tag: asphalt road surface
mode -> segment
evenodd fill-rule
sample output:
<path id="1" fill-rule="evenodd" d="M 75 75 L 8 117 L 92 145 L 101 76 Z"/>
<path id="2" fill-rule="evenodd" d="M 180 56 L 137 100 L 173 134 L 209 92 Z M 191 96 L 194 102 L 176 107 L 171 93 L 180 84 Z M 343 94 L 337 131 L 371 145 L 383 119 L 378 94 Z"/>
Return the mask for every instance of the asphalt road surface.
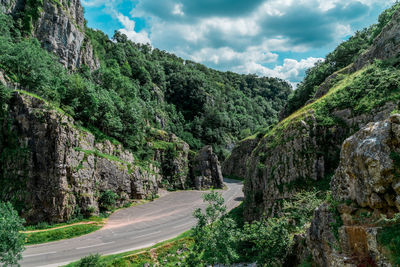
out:
<path id="1" fill-rule="evenodd" d="M 100 230 L 87 235 L 72 239 L 54 242 L 38 245 L 28 246 L 23 255 L 23 260 L 20 262 L 21 266 L 57 266 L 64 265 L 88 255 L 98 253 L 104 255 L 120 253 L 148 247 L 160 242 L 173 238 L 189 229 L 196 224 L 196 220 L 193 218 L 192 214 L 195 209 L 201 207 L 205 207 L 201 197 L 206 191 L 179 191 L 168 194 L 149 203 L 138 206 L 120 210 L 110 216 L 106 225 Z M 228 189 L 221 191 L 225 200 L 226 205 L 229 210 L 237 206 L 243 200 L 242 183 L 234 180 L 224 179 Z"/>

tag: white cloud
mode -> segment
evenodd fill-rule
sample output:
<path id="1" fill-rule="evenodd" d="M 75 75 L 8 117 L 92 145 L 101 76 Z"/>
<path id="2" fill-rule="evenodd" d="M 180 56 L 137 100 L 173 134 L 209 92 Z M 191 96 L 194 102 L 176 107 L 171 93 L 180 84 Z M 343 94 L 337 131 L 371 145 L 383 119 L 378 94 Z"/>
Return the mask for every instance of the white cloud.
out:
<path id="1" fill-rule="evenodd" d="M 119 31 L 127 36 L 129 40 L 130 40 L 137 43 L 148 44 L 146 43 L 151 44 L 151 42 L 149 38 L 148 33 L 145 31 L 136 32 L 135 29 L 135 21 L 130 19 L 126 16 L 120 13 L 117 13 L 116 16 L 120 22 L 124 27 L 124 28 L 119 30 Z"/>
<path id="2" fill-rule="evenodd" d="M 314 66 L 315 63 L 324 59 L 322 58 L 317 58 L 309 57 L 309 58 L 298 61 L 294 59 L 290 59 L 286 58 L 283 64 L 275 67 L 272 69 L 252 61 L 247 63 L 247 64 L 235 67 L 234 70 L 238 72 L 247 74 L 250 73 L 254 73 L 263 76 L 275 77 L 290 81 L 295 88 L 296 85 L 301 79 L 304 75 L 304 72 L 308 69 Z"/>
<path id="3" fill-rule="evenodd" d="M 116 5 L 124 0 L 82 0 L 85 6 L 106 6 L 108 10 L 113 10 L 113 16 L 118 19 L 124 28 L 120 31 L 128 36 L 131 41 L 142 43 L 150 43 L 155 47 L 172 52 L 184 58 L 193 60 L 221 70 L 229 70 L 245 73 L 255 73 L 261 76 L 272 76 L 288 80 L 295 84 L 302 79 L 307 68 L 312 67 L 320 57 L 308 57 L 313 50 L 319 50 L 318 56 L 322 56 L 327 53 L 350 34 L 356 30 L 352 26 L 354 22 L 367 26 L 372 23 L 371 8 L 388 7 L 394 0 L 383 1 L 379 0 L 250 0 L 247 6 L 238 0 L 164 0 L 158 2 L 153 0 L 138 0 L 136 6 L 130 13 L 130 18 L 116 11 Z M 300 58 L 296 53 L 304 53 L 307 57 L 300 60 L 286 58 L 281 65 L 271 68 L 264 66 L 277 61 L 278 57 L 287 52 L 293 53 L 293 57 Z M 135 32 L 135 16 L 146 20 L 146 28 L 140 32 Z M 253 6 L 245 10 L 229 9 L 239 4 L 244 7 Z"/>
<path id="4" fill-rule="evenodd" d="M 173 15 L 183 16 L 184 14 L 184 12 L 182 10 L 183 5 L 181 4 L 175 4 L 174 8 L 172 12 Z"/>

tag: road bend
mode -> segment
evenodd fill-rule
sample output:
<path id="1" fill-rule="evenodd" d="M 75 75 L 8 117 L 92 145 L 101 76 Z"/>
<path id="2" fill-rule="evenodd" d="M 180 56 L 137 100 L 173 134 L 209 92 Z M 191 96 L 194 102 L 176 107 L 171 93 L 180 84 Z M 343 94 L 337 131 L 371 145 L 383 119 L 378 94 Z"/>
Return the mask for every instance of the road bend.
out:
<path id="1" fill-rule="evenodd" d="M 208 191 L 179 191 L 169 193 L 151 202 L 139 206 L 123 209 L 116 212 L 110 216 L 106 224 L 102 229 L 90 234 L 76 238 L 54 242 L 37 245 L 28 246 L 23 255 L 23 259 L 20 263 L 22 267 L 51 266 L 61 266 L 89 255 L 98 253 L 102 255 L 106 255 L 120 253 L 148 247 L 160 242 L 173 238 L 188 230 L 196 224 L 196 220 L 192 217 L 193 211 L 197 208 L 205 208 L 202 197 Z M 227 188 L 221 191 L 224 198 L 226 206 L 230 210 L 237 206 L 243 200 L 242 183 L 238 181 L 229 179 L 224 179 Z"/>

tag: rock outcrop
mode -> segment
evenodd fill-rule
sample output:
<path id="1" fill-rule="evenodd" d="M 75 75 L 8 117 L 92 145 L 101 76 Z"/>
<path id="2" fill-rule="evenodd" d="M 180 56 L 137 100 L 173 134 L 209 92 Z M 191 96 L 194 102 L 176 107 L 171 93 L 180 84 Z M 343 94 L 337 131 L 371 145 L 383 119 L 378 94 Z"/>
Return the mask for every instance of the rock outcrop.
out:
<path id="1" fill-rule="evenodd" d="M 400 154 L 400 115 L 392 116 L 387 120 L 369 124 L 344 142 L 342 147 L 340 164 L 331 182 L 332 193 L 334 198 L 341 201 L 352 200 L 360 207 L 394 213 L 395 211 L 400 212 L 400 178 L 398 174 Z"/>
<path id="2" fill-rule="evenodd" d="M 250 157 L 253 150 L 255 149 L 263 135 L 252 137 L 243 140 L 236 144 L 232 151 L 231 155 L 223 162 L 222 168 L 222 172 L 224 176 L 232 178 L 243 179 L 246 177 L 246 162 Z"/>
<path id="3" fill-rule="evenodd" d="M 134 158 L 134 155 L 119 144 L 108 141 L 97 142 L 92 134 L 75 126 L 74 120 L 60 111 L 38 98 L 21 93 L 15 93 L 10 104 L 10 123 L 5 123 L 3 131 L 5 135 L 5 142 L 0 144 L 0 151 L 10 153 L 10 158 L 5 165 L 0 167 L 2 172 L 15 175 L 2 183 L 8 185 L 10 189 L 3 189 L 9 192 L 10 198 L 15 193 L 23 204 L 22 216 L 30 223 L 45 221 L 59 222 L 67 220 L 77 212 L 84 214 L 98 213 L 99 209 L 99 200 L 104 192 L 111 191 L 117 194 L 116 204 L 120 206 L 132 199 L 150 198 L 157 194 L 159 187 L 163 187 L 167 184 L 174 189 L 183 189 L 193 183 L 189 175 L 189 146 L 174 135 L 165 133 L 162 142 L 171 141 L 174 146 L 173 153 L 169 154 L 161 149 L 156 149 L 154 163 L 158 159 L 158 164 L 148 164 L 144 166 Z M 10 147 L 13 139 L 17 144 L 18 150 Z M 217 168 L 212 161 L 209 168 Z M 17 188 L 21 188 L 21 194 L 17 193 Z M 16 151 L 22 152 L 17 155 Z M 167 171 L 165 166 L 170 167 Z"/>
<path id="4" fill-rule="evenodd" d="M 393 218 L 394 214 L 400 212 L 400 178 L 399 174 L 400 132 L 400 115 L 394 115 L 386 120 L 369 124 L 345 141 L 342 147 L 340 164 L 331 182 L 332 196 L 336 204 L 324 204 L 315 211 L 313 220 L 307 235 L 307 242 L 308 250 L 312 252 L 314 261 L 321 266 L 359 266 L 363 264 L 367 266 L 393 266 L 384 255 L 388 254 L 380 244 L 377 237 L 381 228 L 386 224 L 381 218 Z"/>
<path id="5" fill-rule="evenodd" d="M 194 184 L 196 189 L 221 188 L 223 188 L 223 178 L 220 166 L 217 155 L 213 151 L 211 146 L 206 146 L 200 150 L 195 157 L 193 161 Z"/>
<path id="6" fill-rule="evenodd" d="M 384 60 L 389 58 L 396 57 L 400 52 L 400 37 L 399 33 L 400 29 L 400 10 L 397 10 L 393 15 L 391 22 L 386 25 L 382 31 L 373 42 L 372 46 L 358 58 L 355 62 L 353 69 L 358 70 L 368 64 L 373 62 L 373 60 L 378 59 Z"/>
<path id="7" fill-rule="evenodd" d="M 242 169 L 239 173 L 241 174 L 245 171 L 246 182 L 244 186 L 245 197 L 245 216 L 247 220 L 259 219 L 262 214 L 271 215 L 277 214 L 281 203 L 283 199 L 290 199 L 293 194 L 323 179 L 328 179 L 334 172 L 338 165 L 341 146 L 344 140 L 358 129 L 364 126 L 371 121 L 381 120 L 388 117 L 392 111 L 397 108 L 398 103 L 388 102 L 368 113 L 358 114 L 350 109 L 336 110 L 333 115 L 343 123 L 332 126 L 325 126 L 318 123 L 312 109 L 300 119 L 293 119 L 288 123 L 283 122 L 276 130 L 261 139 L 250 155 L 246 153 L 242 154 L 243 149 L 235 149 L 230 157 L 235 159 L 236 164 L 240 165 Z M 228 162 L 223 166 L 235 166 L 234 162 Z"/>
<path id="8" fill-rule="evenodd" d="M 56 54 L 59 58 L 60 63 L 68 68 L 73 69 L 86 65 L 92 70 L 99 68 L 99 60 L 94 56 L 92 47 L 89 39 L 85 37 L 85 23 L 83 9 L 79 0 L 62 0 L 58 1 L 44 0 L 42 6 L 38 6 L 32 7 L 28 6 L 27 2 L 22 0 L 1 0 L 0 5 L 1 10 L 7 14 L 10 14 L 16 17 L 23 16 L 27 9 L 37 8 L 41 11 L 38 19 L 32 22 L 33 32 L 33 36 L 37 38 L 45 49 Z M 39 1 L 35 5 L 40 5 Z"/>

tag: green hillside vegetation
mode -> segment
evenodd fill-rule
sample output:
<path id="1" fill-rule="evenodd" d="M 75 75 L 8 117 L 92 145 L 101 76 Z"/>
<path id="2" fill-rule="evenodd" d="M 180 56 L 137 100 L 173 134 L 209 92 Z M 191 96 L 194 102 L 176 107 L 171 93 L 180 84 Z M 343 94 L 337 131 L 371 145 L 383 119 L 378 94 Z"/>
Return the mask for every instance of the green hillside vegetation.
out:
<path id="1" fill-rule="evenodd" d="M 306 76 L 291 96 L 285 109 L 284 116 L 287 116 L 294 112 L 306 104 L 306 102 L 313 98 L 315 93 L 318 88 L 329 76 L 354 62 L 354 60 L 368 48 L 386 25 L 390 22 L 394 12 L 400 8 L 400 4 L 398 1 L 390 8 L 384 11 L 378 18 L 378 23 L 355 33 L 352 37 L 342 43 L 332 52 L 327 55 L 324 61 L 320 61 L 306 72 Z"/>
<path id="2" fill-rule="evenodd" d="M 42 49 L 38 41 L 27 34 L 26 29 L 8 16 L 0 13 L 0 68 L 25 90 L 36 94 L 51 102 L 73 117 L 80 124 L 91 131 L 99 138 L 111 137 L 118 140 L 144 160 L 152 156 L 146 144 L 146 129 L 157 128 L 174 133 L 188 143 L 194 151 L 206 144 L 211 144 L 220 157 L 224 158 L 227 153 L 226 146 L 244 137 L 258 128 L 267 126 L 277 122 L 277 115 L 284 106 L 292 88 L 287 82 L 273 78 L 259 78 L 254 75 L 241 75 L 229 72 L 224 73 L 210 69 L 200 64 L 184 60 L 172 54 L 144 45 L 136 44 L 128 40 L 126 36 L 116 32 L 112 41 L 101 31 L 86 29 L 86 37 L 93 44 L 95 54 L 101 62 L 101 68 L 92 72 L 85 66 L 74 72 L 65 70 L 57 61 L 55 57 Z"/>

